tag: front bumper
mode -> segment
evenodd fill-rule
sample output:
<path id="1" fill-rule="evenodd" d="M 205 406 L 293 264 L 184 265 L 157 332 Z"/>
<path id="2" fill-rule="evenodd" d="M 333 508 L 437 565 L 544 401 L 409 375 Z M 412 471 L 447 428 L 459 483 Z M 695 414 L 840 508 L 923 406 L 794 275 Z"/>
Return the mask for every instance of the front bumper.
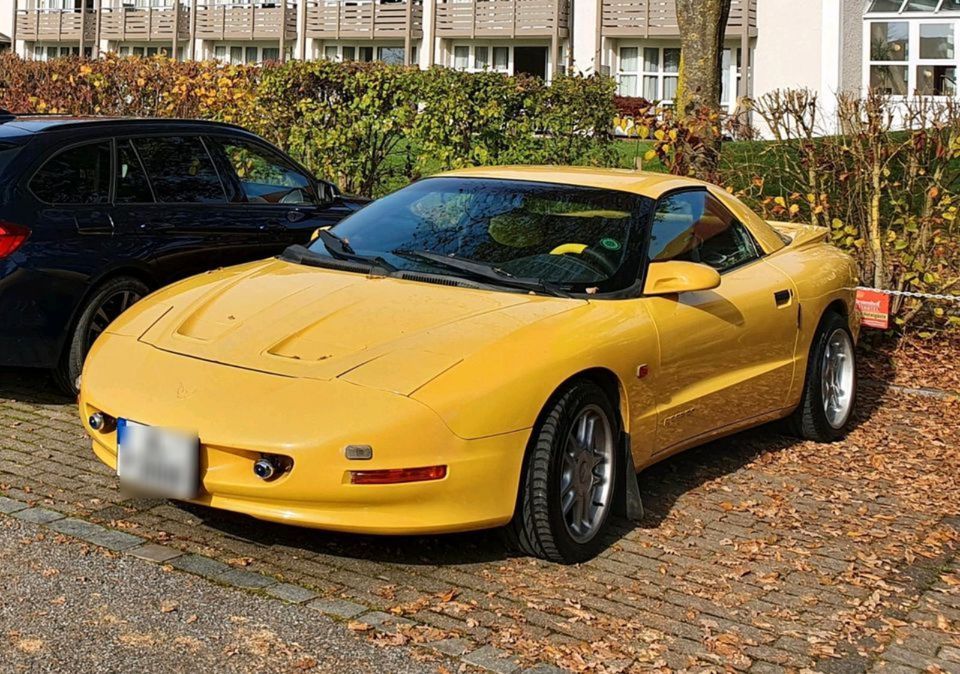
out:
<path id="1" fill-rule="evenodd" d="M 95 431 L 87 423 L 93 412 L 197 432 L 201 441 L 200 464 L 201 490 L 194 502 L 263 519 L 339 531 L 379 534 L 443 533 L 501 526 L 512 518 L 528 430 L 471 440 L 457 437 L 432 410 L 411 398 L 336 381 L 296 379 L 213 363 L 162 351 L 129 337 L 107 335 L 99 339 L 87 361 L 82 381 L 80 414 L 98 458 L 113 469 L 116 465 L 116 431 Z M 435 481 L 380 485 L 351 485 L 348 471 L 416 467 L 446 464 L 447 477 Z M 293 468 L 272 481 L 263 481 L 253 473 L 253 463 L 265 453 L 292 458 Z M 373 446 L 372 460 L 347 460 L 342 449 L 350 443 Z"/>

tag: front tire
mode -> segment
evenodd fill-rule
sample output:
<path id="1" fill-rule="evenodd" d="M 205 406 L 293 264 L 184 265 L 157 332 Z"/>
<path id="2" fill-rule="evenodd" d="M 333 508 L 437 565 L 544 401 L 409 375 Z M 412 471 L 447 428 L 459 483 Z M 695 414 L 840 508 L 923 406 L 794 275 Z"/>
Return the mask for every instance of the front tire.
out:
<path id="1" fill-rule="evenodd" d="M 531 437 L 523 470 L 515 515 L 508 528 L 508 534 L 516 546 L 524 553 L 554 562 L 574 563 L 595 557 L 603 543 L 603 534 L 613 506 L 616 480 L 619 474 L 621 425 L 618 414 L 604 391 L 590 380 L 575 381 L 562 390 L 552 401 Z"/>
<path id="2" fill-rule="evenodd" d="M 77 380 L 81 373 L 84 359 L 96 338 L 124 311 L 149 293 L 148 287 L 140 280 L 130 277 L 117 277 L 107 281 L 97 288 L 84 306 L 70 336 L 60 362 L 53 372 L 54 379 L 58 387 L 69 396 L 78 394 Z"/>
<path id="3" fill-rule="evenodd" d="M 823 318 L 812 343 L 801 402 L 789 420 L 792 431 L 800 437 L 819 442 L 832 442 L 843 438 L 850 428 L 857 395 L 856 357 L 853 338 L 845 318 L 838 313 L 832 311 Z"/>

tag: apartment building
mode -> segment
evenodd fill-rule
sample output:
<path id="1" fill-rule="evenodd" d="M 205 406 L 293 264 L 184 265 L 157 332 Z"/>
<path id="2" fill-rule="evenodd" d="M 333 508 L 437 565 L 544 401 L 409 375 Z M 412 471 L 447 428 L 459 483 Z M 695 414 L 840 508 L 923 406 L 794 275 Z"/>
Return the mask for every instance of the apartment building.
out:
<path id="1" fill-rule="evenodd" d="M 46 59 L 81 53 L 93 58 L 107 51 L 146 56 L 162 52 L 183 59 L 217 59 L 232 63 L 295 59 L 378 60 L 426 67 L 441 65 L 467 71 L 490 70 L 513 74 L 528 73 L 549 79 L 559 71 L 607 72 L 617 78 L 620 94 L 670 102 L 676 93 L 681 43 L 674 0 L 0 0 L 0 31 L 23 58 Z M 958 61 L 957 43 L 960 26 L 960 0 L 733 0 L 723 51 L 723 104 L 733 110 L 739 98 L 786 87 L 806 87 L 821 93 L 826 102 L 835 92 L 877 88 L 891 95 L 955 96 Z"/>

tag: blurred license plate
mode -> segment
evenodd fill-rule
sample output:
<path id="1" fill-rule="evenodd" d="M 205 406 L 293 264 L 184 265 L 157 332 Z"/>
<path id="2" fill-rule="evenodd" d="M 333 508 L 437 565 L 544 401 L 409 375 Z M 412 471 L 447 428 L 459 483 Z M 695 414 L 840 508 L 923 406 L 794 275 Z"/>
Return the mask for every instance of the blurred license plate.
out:
<path id="1" fill-rule="evenodd" d="M 157 427 L 148 426 L 120 418 L 117 423 L 118 458 L 117 463 L 117 474 L 122 488 L 156 496 L 181 499 L 189 499 L 197 496 L 199 480 L 199 440 L 197 436 Z"/>

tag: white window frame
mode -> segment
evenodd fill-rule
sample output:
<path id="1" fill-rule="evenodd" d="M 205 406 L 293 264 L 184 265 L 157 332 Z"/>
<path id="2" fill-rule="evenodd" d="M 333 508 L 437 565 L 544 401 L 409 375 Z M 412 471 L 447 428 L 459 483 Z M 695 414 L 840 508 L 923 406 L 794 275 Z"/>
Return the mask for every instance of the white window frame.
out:
<path id="1" fill-rule="evenodd" d="M 670 44 L 643 42 L 628 42 L 624 41 L 615 48 L 616 77 L 619 95 L 626 95 L 620 89 L 622 76 L 636 76 L 636 92 L 634 96 L 644 97 L 644 79 L 656 77 L 656 95 L 654 99 L 663 107 L 672 107 L 674 99 L 665 97 L 665 80 L 670 79 L 679 79 L 679 72 L 666 72 L 665 67 L 665 50 L 680 50 L 679 44 Z M 637 70 L 624 70 L 624 60 L 621 52 L 625 49 L 637 49 Z M 656 49 L 658 53 L 657 71 L 646 69 L 645 49 Z"/>
<path id="2" fill-rule="evenodd" d="M 33 46 L 32 58 L 36 61 L 46 62 L 53 59 L 79 55 L 79 45 L 65 45 L 57 43 L 35 42 Z M 56 53 L 50 54 L 51 49 Z"/>
<path id="3" fill-rule="evenodd" d="M 933 10 L 907 10 L 906 7 L 911 0 L 901 0 L 900 7 L 897 11 L 883 11 L 873 12 L 869 11 L 873 3 L 873 0 L 869 0 L 865 13 L 869 17 L 906 16 L 910 17 L 919 16 L 930 16 L 934 15 L 947 16 L 960 15 L 960 8 L 951 10 L 943 8 L 948 0 L 939 0 L 936 6 Z"/>
<path id="4" fill-rule="evenodd" d="M 232 64 L 258 64 L 264 62 L 263 51 L 266 49 L 273 49 L 278 51 L 278 59 L 279 57 L 279 42 L 277 45 L 269 44 L 258 44 L 231 42 L 216 42 L 211 49 L 212 58 L 223 63 Z M 233 61 L 231 56 L 232 50 L 237 48 L 241 49 L 242 58 L 238 63 Z M 247 60 L 247 49 L 256 49 L 256 58 L 252 61 Z M 293 47 L 289 44 L 286 49 L 286 56 L 287 60 L 292 59 Z M 217 53 L 223 50 L 223 54 Z"/>
<path id="5" fill-rule="evenodd" d="M 354 57 L 348 60 L 359 60 L 358 56 L 361 48 L 372 48 L 372 56 L 370 61 L 381 61 L 381 49 L 385 48 L 392 49 L 398 48 L 402 50 L 404 46 L 402 42 L 380 43 L 381 42 L 372 43 L 368 41 L 362 42 L 326 42 L 318 46 L 315 50 L 315 59 L 334 60 L 340 62 L 344 61 L 343 53 L 345 48 L 353 48 Z M 414 44 L 412 51 L 411 64 L 416 64 L 417 50 Z M 328 50 L 333 50 L 335 54 L 333 58 L 330 58 Z"/>
<path id="6" fill-rule="evenodd" d="M 960 12 L 904 12 L 895 13 L 872 13 L 867 15 L 863 23 L 863 61 L 864 65 L 862 78 L 863 90 L 867 91 L 870 87 L 872 67 L 882 65 L 907 66 L 907 89 L 905 95 L 891 94 L 889 98 L 902 99 L 917 97 L 919 68 L 926 66 L 947 66 L 955 68 L 955 74 L 960 72 Z M 873 24 L 897 22 L 907 24 L 907 60 L 891 61 L 873 60 L 871 52 L 871 29 Z M 944 24 L 953 26 L 954 57 L 950 59 L 938 59 L 920 58 L 920 25 Z M 924 97 L 943 99 L 957 97 L 960 93 L 960 87 L 953 96 L 929 94 Z"/>
<path id="7" fill-rule="evenodd" d="M 137 56 L 143 58 L 148 58 L 154 56 L 162 55 L 170 56 L 171 45 L 167 44 L 147 43 L 139 43 L 129 42 L 119 44 L 112 50 L 122 57 Z M 182 55 L 185 49 L 181 46 L 178 50 Z"/>
<path id="8" fill-rule="evenodd" d="M 449 50 L 450 62 L 450 67 L 463 72 L 475 73 L 488 71 L 514 75 L 514 45 L 509 45 L 493 42 L 473 42 L 469 43 L 454 43 Z M 507 49 L 507 66 L 498 68 L 494 66 L 494 49 Z M 467 67 L 459 67 L 456 62 L 457 49 L 467 49 Z M 487 49 L 487 66 L 477 66 L 476 48 Z"/>

